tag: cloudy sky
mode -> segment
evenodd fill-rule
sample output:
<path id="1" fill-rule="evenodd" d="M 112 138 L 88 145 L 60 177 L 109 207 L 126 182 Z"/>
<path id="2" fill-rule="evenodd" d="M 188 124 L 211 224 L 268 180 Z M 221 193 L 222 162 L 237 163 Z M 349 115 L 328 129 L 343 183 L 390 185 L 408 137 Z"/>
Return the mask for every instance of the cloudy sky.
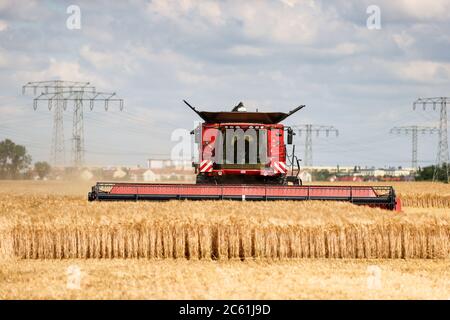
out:
<path id="1" fill-rule="evenodd" d="M 303 1 L 299 0 L 247 1 L 220 1 L 166 0 L 144 1 L 24 1 L 0 0 L 0 140 L 8 138 L 27 147 L 34 160 L 49 160 L 52 128 L 52 114 L 43 103 L 33 112 L 32 95 L 22 96 L 21 86 L 30 81 L 56 80 L 89 81 L 100 91 L 115 92 L 126 101 L 123 113 L 112 107 L 107 113 L 100 104 L 92 111 L 85 107 L 85 133 L 86 163 L 95 165 L 144 164 L 148 157 L 169 157 L 172 148 L 171 133 L 178 128 L 190 129 L 198 118 L 182 102 L 183 98 L 203 110 L 227 110 L 242 100 L 250 110 L 257 108 L 261 111 L 287 111 L 302 103 L 308 106 L 288 120 L 289 125 L 303 124 L 332 125 L 339 129 L 339 137 L 313 136 L 314 165 L 409 166 L 411 161 L 411 137 L 388 134 L 390 127 L 408 125 L 437 125 L 438 111 L 412 111 L 412 103 L 417 97 L 450 96 L 450 0 Z M 431 164 L 436 160 L 437 135 L 419 136 L 419 165 Z M 69 5 L 78 5 L 81 11 L 81 29 L 68 29 L 66 22 L 70 15 L 66 11 Z M 72 109 L 68 108 L 64 115 L 66 158 L 69 163 L 72 126 Z M 381 13 L 381 29 L 368 29 L 368 5 L 378 5 Z M 304 147 L 303 137 L 297 137 L 298 150 L 301 158 Z"/>

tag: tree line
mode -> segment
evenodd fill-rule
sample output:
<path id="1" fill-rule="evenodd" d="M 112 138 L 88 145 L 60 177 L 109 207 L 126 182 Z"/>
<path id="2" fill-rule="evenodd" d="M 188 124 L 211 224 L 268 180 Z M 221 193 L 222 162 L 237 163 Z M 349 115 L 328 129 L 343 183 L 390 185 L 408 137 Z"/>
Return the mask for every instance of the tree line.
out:
<path id="1" fill-rule="evenodd" d="M 30 174 L 32 158 L 27 152 L 25 146 L 15 144 L 11 139 L 6 139 L 0 142 L 0 179 L 19 179 L 30 178 Z M 34 170 L 41 179 L 47 176 L 51 170 L 51 166 L 47 162 L 43 161 L 34 163 Z"/>
<path id="2" fill-rule="evenodd" d="M 448 178 L 448 176 L 450 172 L 450 165 L 448 162 L 447 164 L 443 164 L 442 166 L 436 168 L 434 165 L 425 167 L 419 169 L 416 176 L 416 180 L 419 181 L 429 181 L 433 180 L 433 176 L 438 181 L 446 183 L 449 183 Z M 435 175 L 435 171 L 436 169 L 436 173 Z"/>

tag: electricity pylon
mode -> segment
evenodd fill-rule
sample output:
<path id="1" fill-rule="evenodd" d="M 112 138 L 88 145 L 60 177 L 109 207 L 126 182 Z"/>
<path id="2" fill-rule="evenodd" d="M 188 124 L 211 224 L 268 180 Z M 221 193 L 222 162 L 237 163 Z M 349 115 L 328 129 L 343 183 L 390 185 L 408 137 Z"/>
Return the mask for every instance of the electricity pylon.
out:
<path id="1" fill-rule="evenodd" d="M 438 169 L 445 169 L 446 181 L 449 181 L 449 158 L 448 145 L 447 106 L 447 102 L 450 102 L 450 97 L 433 97 L 431 98 L 418 98 L 413 104 L 413 110 L 415 110 L 417 105 L 422 105 L 425 111 L 428 106 L 432 105 L 435 111 L 438 105 L 440 108 L 439 133 L 439 140 L 436 164 L 433 176 L 433 180 L 437 180 Z"/>
<path id="2" fill-rule="evenodd" d="M 118 99 L 115 93 L 96 92 L 95 90 L 85 90 L 81 87 L 79 90 L 61 91 L 57 93 L 53 92 L 42 93 L 34 99 L 34 108 L 37 108 L 40 101 L 46 101 L 50 109 L 55 104 L 62 103 L 63 110 L 66 110 L 68 101 L 73 103 L 74 108 L 73 119 L 72 142 L 72 159 L 74 167 L 81 167 L 84 163 L 84 155 L 85 151 L 84 146 L 84 135 L 83 112 L 83 103 L 88 101 L 90 110 L 93 110 L 96 103 L 103 102 L 106 111 L 108 110 L 110 102 L 114 102 L 120 105 L 119 106 L 120 110 L 123 110 L 123 99 Z"/>
<path id="3" fill-rule="evenodd" d="M 336 138 L 339 134 L 338 130 L 332 126 L 317 125 L 309 124 L 302 124 L 304 125 L 292 126 L 292 128 L 297 129 L 300 136 L 304 131 L 305 135 L 305 143 L 304 166 L 313 166 L 313 147 L 312 136 L 315 131 L 317 137 L 319 137 L 321 133 L 325 132 L 327 138 L 331 132 L 336 134 Z"/>
<path id="4" fill-rule="evenodd" d="M 439 129 L 436 127 L 422 126 L 414 125 L 409 126 L 393 127 L 390 131 L 391 134 L 407 134 L 405 135 L 411 134 L 412 138 L 412 156 L 411 165 L 415 172 L 418 168 L 418 133 L 425 134 L 434 134 L 439 132 Z"/>
<path id="5" fill-rule="evenodd" d="M 53 166 L 65 166 L 65 152 L 64 133 L 63 112 L 65 109 L 62 102 L 61 95 L 63 91 L 67 92 L 71 92 L 83 90 L 95 92 L 95 88 L 89 85 L 89 82 L 77 82 L 69 81 L 55 80 L 53 81 L 45 81 L 29 82 L 22 87 L 22 94 L 26 94 L 28 90 L 32 90 L 34 95 L 36 95 L 38 89 L 48 94 L 54 94 L 57 98 L 55 104 L 49 104 L 47 108 L 54 113 L 50 158 L 50 161 Z M 34 103 L 34 111 L 38 106 Z"/>

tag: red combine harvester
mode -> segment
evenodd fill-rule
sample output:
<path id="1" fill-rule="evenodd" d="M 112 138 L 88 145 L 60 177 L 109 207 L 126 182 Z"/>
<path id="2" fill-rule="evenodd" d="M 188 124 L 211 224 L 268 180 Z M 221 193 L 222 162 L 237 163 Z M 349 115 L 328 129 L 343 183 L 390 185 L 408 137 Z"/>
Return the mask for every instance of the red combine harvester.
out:
<path id="1" fill-rule="evenodd" d="M 287 154 L 287 145 L 292 145 L 294 133 L 292 129 L 279 123 L 304 107 L 300 106 L 287 113 L 279 112 L 247 112 L 241 102 L 230 112 L 217 112 L 199 111 L 184 101 L 190 108 L 205 121 L 191 133 L 195 138 L 199 154 L 198 161 L 193 162 L 196 174 L 196 184 L 168 184 L 105 182 L 98 182 L 88 194 L 89 201 L 118 200 L 151 200 L 155 201 L 170 200 L 297 200 L 322 200 L 343 201 L 391 210 L 401 211 L 401 203 L 391 186 L 304 186 L 299 178 L 300 166 L 295 154 L 295 145 L 292 146 L 292 155 Z"/>

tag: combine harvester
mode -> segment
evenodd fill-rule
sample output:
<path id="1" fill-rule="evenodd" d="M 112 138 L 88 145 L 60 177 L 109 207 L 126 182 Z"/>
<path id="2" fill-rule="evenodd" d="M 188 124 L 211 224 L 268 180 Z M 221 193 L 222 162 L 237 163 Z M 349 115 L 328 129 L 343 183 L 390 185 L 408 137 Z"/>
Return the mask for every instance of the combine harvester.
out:
<path id="1" fill-rule="evenodd" d="M 300 171 L 299 160 L 294 156 L 295 148 L 292 144 L 294 133 L 292 128 L 284 126 L 281 122 L 304 107 L 300 106 L 287 113 L 279 112 L 247 112 L 241 102 L 230 112 L 218 112 L 198 111 L 184 100 L 184 102 L 205 121 L 191 133 L 198 145 L 199 160 L 193 163 L 196 174 L 196 184 L 168 184 L 107 182 L 98 182 L 88 194 L 89 201 L 124 200 L 136 201 L 141 200 L 161 201 L 166 200 L 246 200 L 250 201 L 289 200 L 299 200 L 343 201 L 391 210 L 401 211 L 401 203 L 391 186 L 345 186 L 303 185 L 298 176 Z M 292 145 L 292 155 L 288 156 L 286 145 Z"/>

